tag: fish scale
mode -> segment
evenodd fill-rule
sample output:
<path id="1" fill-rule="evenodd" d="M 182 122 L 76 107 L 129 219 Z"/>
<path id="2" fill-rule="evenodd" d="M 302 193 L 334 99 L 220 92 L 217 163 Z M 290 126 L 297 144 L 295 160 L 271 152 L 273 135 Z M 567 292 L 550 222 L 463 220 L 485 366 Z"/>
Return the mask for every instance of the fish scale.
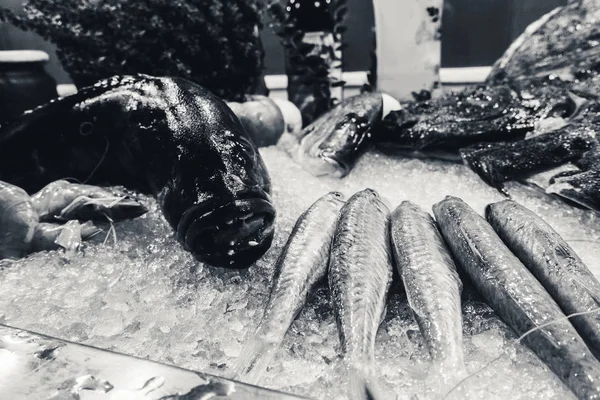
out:
<path id="1" fill-rule="evenodd" d="M 369 391 L 368 383 L 361 383 L 371 377 L 373 367 L 375 337 L 384 313 L 387 294 L 392 278 L 391 252 L 389 242 L 389 209 L 374 190 L 366 189 L 351 197 L 341 211 L 331 251 L 329 273 L 329 285 L 343 356 L 349 369 L 350 398 L 365 398 L 360 393 Z"/>

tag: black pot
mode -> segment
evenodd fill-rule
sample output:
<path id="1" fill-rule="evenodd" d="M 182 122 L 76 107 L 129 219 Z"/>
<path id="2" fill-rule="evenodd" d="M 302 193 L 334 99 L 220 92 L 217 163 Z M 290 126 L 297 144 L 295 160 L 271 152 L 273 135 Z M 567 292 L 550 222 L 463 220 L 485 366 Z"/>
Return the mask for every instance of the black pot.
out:
<path id="1" fill-rule="evenodd" d="M 44 67 L 49 58 L 47 53 L 40 51 L 28 51 L 0 51 L 0 123 L 16 117 L 24 112 L 58 97 L 55 80 L 46 72 Z"/>

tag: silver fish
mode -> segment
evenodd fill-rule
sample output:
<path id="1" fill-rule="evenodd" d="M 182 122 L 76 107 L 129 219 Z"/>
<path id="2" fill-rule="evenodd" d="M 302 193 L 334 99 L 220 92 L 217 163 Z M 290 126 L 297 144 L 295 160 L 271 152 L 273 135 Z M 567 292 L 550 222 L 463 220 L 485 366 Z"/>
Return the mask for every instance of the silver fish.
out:
<path id="1" fill-rule="evenodd" d="M 502 241 L 491 226 L 484 219 L 459 198 L 448 196 L 446 199 L 434 205 L 433 210 L 441 231 L 459 264 L 466 272 L 478 290 L 493 309 L 518 335 L 530 332 L 523 340 L 549 367 L 579 399 L 600 399 L 600 365 L 560 308 L 544 288 Z"/>
<path id="2" fill-rule="evenodd" d="M 409 303 L 432 358 L 444 378 L 454 379 L 466 375 L 462 339 L 462 314 L 461 301 L 462 283 L 458 275 L 455 263 L 431 215 L 412 202 L 404 201 L 393 212 L 391 218 L 391 236 L 396 266 L 403 282 Z"/>
<path id="3" fill-rule="evenodd" d="M 488 205 L 486 209 L 486 217 L 488 221 L 507 245 L 542 284 L 566 314 L 571 314 L 595 310 L 600 307 L 600 283 L 575 252 L 559 234 L 541 218 L 528 209 L 511 200 L 507 200 Z M 596 357 L 600 357 L 600 312 L 570 318 L 572 323 L 586 341 Z"/>
<path id="4" fill-rule="evenodd" d="M 349 399 L 374 398 L 378 390 L 373 380 L 374 348 L 376 334 L 384 313 L 387 293 L 391 283 L 393 270 L 389 236 L 389 210 L 375 190 L 366 189 L 353 195 L 342 209 L 332 246 L 329 271 L 329 286 L 343 354 L 349 374 Z"/>
<path id="5" fill-rule="evenodd" d="M 285 246 L 277 262 L 275 282 L 264 316 L 254 336 L 245 347 L 240 358 L 233 367 L 231 377 L 248 383 L 257 384 L 273 358 L 290 326 L 303 307 L 311 290 L 317 282 L 325 277 L 328 265 L 330 249 L 340 210 L 344 204 L 343 194 L 336 192 L 330 192 L 318 200 L 299 217 Z"/>

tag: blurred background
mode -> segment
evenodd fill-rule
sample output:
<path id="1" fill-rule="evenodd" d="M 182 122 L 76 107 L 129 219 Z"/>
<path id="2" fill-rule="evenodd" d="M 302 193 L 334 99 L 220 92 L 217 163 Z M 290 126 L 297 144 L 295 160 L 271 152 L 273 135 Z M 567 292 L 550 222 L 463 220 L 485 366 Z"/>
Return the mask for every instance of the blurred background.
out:
<path id="1" fill-rule="evenodd" d="M 568 0 L 445 0 L 443 19 L 442 54 L 442 67 L 449 68 L 491 65 L 518 35 L 523 32 L 527 25 L 555 7 L 566 4 Z M 372 30 L 374 22 L 372 0 L 348 0 L 350 12 L 346 23 L 348 30 L 344 38 L 348 46 L 344 54 L 345 71 L 368 71 L 373 40 Z M 47 51 L 52 59 L 46 68 L 59 84 L 67 84 L 71 81 L 56 59 L 53 46 L 34 34 L 23 32 L 12 26 L 0 23 L 0 50 L 27 49 L 37 49 Z M 284 55 L 278 40 L 267 28 L 262 33 L 266 56 L 266 74 L 284 74 Z M 17 11 L 22 7 L 23 0 L 2 0 L 3 4 Z"/>

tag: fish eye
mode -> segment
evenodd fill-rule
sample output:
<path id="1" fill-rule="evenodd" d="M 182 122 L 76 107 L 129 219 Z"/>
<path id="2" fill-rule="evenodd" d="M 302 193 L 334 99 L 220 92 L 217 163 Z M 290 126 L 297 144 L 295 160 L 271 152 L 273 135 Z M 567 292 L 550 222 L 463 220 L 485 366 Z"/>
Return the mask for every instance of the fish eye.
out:
<path id="1" fill-rule="evenodd" d="M 79 130 L 80 135 L 84 136 L 88 136 L 89 135 L 93 132 L 93 129 L 94 127 L 92 123 L 88 121 L 87 121 L 85 122 L 84 122 L 80 125 Z"/>

